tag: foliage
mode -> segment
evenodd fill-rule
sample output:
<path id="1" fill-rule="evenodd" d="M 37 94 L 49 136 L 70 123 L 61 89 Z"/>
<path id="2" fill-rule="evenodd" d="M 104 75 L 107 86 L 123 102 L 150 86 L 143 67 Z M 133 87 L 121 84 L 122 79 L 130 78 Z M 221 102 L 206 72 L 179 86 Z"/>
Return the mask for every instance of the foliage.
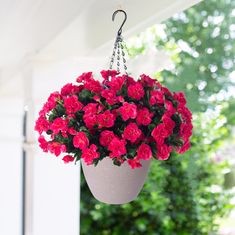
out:
<path id="1" fill-rule="evenodd" d="M 230 0 L 210 0 L 204 1 L 188 10 L 173 17 L 165 22 L 165 36 L 159 36 L 156 26 L 150 29 L 154 44 L 159 48 L 169 52 L 176 65 L 173 71 L 164 71 L 156 73 L 156 77 L 163 76 L 165 84 L 175 91 L 183 90 L 186 94 L 190 107 L 194 112 L 194 130 L 191 150 L 181 157 L 175 156 L 164 162 L 154 162 L 143 190 L 137 200 L 126 205 L 118 206 L 105 205 L 92 198 L 84 181 L 82 186 L 81 211 L 81 234 L 105 234 L 109 235 L 124 234 L 184 235 L 217 234 L 218 226 L 217 221 L 228 214 L 232 206 L 229 201 L 231 194 L 223 188 L 223 171 L 229 166 L 226 161 L 217 161 L 215 154 L 231 134 L 231 125 L 235 124 L 234 113 L 230 111 L 234 104 L 234 100 L 217 99 L 217 95 L 232 85 L 228 75 L 232 72 L 235 51 L 234 40 L 234 12 L 235 2 Z M 143 52 L 149 45 L 145 32 L 137 36 L 138 41 L 141 37 L 142 44 L 137 47 L 130 48 L 131 55 L 135 55 Z"/>

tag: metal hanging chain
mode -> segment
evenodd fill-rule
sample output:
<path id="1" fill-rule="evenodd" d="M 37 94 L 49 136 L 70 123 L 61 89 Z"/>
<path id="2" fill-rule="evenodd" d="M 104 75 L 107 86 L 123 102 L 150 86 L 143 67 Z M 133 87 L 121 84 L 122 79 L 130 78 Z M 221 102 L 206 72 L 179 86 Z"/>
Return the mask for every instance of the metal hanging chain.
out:
<path id="1" fill-rule="evenodd" d="M 119 29 L 117 33 L 116 40 L 115 40 L 113 52 L 111 57 L 110 66 L 109 65 L 110 70 L 112 70 L 115 59 L 116 58 L 117 63 L 116 68 L 117 66 L 117 71 L 120 72 L 121 58 L 122 58 L 123 67 L 126 74 L 128 74 L 127 71 L 126 61 L 124 48 L 125 48 L 123 44 L 124 44 L 124 42 L 121 33 L 122 35 L 122 28 L 127 19 L 127 15 L 125 11 L 121 10 L 118 10 L 114 12 L 112 16 L 112 21 L 114 21 L 115 17 L 118 12 L 123 12 L 125 16 L 124 20 Z"/>

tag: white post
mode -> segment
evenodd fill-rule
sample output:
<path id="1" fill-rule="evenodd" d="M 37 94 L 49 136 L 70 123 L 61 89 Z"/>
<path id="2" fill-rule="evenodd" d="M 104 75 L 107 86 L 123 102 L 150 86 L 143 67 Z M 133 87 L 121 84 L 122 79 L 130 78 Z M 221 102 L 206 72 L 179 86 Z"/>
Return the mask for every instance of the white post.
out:
<path id="1" fill-rule="evenodd" d="M 21 126 L 20 126 L 22 118 L 22 102 L 21 97 L 13 97 L 9 94 L 4 94 L 0 93 L 0 147 L 1 151 L 0 156 L 0 201 L 0 235 L 20 235 L 21 225 L 21 173 L 22 175 L 21 166 Z"/>
<path id="2" fill-rule="evenodd" d="M 57 81 L 65 83 L 66 72 L 65 68 L 58 64 L 49 64 L 45 63 L 39 64 L 29 62 L 23 70 L 25 89 L 25 104 L 27 108 L 27 132 L 26 142 L 24 145 L 26 153 L 26 158 L 25 173 L 26 177 L 25 182 L 25 235 L 50 235 L 52 234 L 63 235 L 67 234 L 72 235 L 79 235 L 80 192 L 80 164 L 74 165 L 65 165 L 62 160 L 55 157 L 50 154 L 45 154 L 39 148 L 35 140 L 37 136 L 34 130 L 34 125 L 38 111 L 46 100 L 50 92 L 54 91 L 57 87 Z"/>
<path id="3" fill-rule="evenodd" d="M 30 59 L 25 65 L 22 70 L 22 74 L 24 87 L 24 111 L 26 116 L 25 119 L 26 123 L 25 124 L 25 137 L 23 145 L 24 150 L 25 154 L 23 161 L 23 188 L 22 209 L 23 213 L 22 224 L 22 235 L 33 235 L 33 195 L 34 173 L 34 150 L 33 146 L 35 142 L 35 139 L 33 129 L 34 112 L 33 91 L 32 87 L 33 79 L 33 68 Z"/>

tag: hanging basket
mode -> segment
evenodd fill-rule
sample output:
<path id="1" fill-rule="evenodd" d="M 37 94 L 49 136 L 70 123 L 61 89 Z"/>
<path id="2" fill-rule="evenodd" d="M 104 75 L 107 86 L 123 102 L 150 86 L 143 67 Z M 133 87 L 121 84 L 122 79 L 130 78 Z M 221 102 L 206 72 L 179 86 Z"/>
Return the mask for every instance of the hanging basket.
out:
<path id="1" fill-rule="evenodd" d="M 150 160 L 145 161 L 141 161 L 142 166 L 141 168 L 131 169 L 126 162 L 119 167 L 115 166 L 110 158 L 105 158 L 96 166 L 88 166 L 82 159 L 82 166 L 85 177 L 90 190 L 95 198 L 100 201 L 105 203 L 112 204 L 122 204 L 127 203 L 133 200 L 137 197 L 143 186 L 149 169 L 150 164 Z"/>
<path id="2" fill-rule="evenodd" d="M 109 70 L 100 71 L 101 77 L 97 81 L 92 72 L 85 72 L 77 78 L 75 84 L 70 83 L 62 87 L 61 91 L 52 93 L 40 112 L 35 127 L 39 134 L 39 144 L 43 151 L 52 153 L 57 156 L 62 155 L 64 163 L 75 162 L 81 159 L 85 177 L 92 193 L 100 201 L 113 204 L 121 204 L 133 200 L 141 190 L 152 158 L 159 160 L 167 160 L 173 151 L 183 153 L 190 148 L 189 138 L 192 134 L 192 114 L 186 106 L 186 100 L 182 92 L 172 93 L 155 79 L 143 74 L 136 78 L 131 77 L 127 72 L 124 49 L 120 28 L 116 39 Z M 124 73 L 120 72 L 120 58 L 123 62 Z M 112 69 L 115 57 L 117 61 L 117 70 Z"/>

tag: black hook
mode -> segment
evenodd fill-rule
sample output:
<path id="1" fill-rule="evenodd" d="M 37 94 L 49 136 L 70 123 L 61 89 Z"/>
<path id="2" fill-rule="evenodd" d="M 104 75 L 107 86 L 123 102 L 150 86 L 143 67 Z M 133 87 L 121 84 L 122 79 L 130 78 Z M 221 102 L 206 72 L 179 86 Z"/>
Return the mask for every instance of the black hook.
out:
<path id="1" fill-rule="evenodd" d="M 120 12 L 124 13 L 125 17 L 122 24 L 121 25 L 118 31 L 118 35 L 120 36 L 122 32 L 122 28 L 125 23 L 127 19 L 127 13 L 123 10 L 117 10 L 113 13 L 112 17 L 112 21 L 114 21 L 115 17 L 118 12 Z"/>

